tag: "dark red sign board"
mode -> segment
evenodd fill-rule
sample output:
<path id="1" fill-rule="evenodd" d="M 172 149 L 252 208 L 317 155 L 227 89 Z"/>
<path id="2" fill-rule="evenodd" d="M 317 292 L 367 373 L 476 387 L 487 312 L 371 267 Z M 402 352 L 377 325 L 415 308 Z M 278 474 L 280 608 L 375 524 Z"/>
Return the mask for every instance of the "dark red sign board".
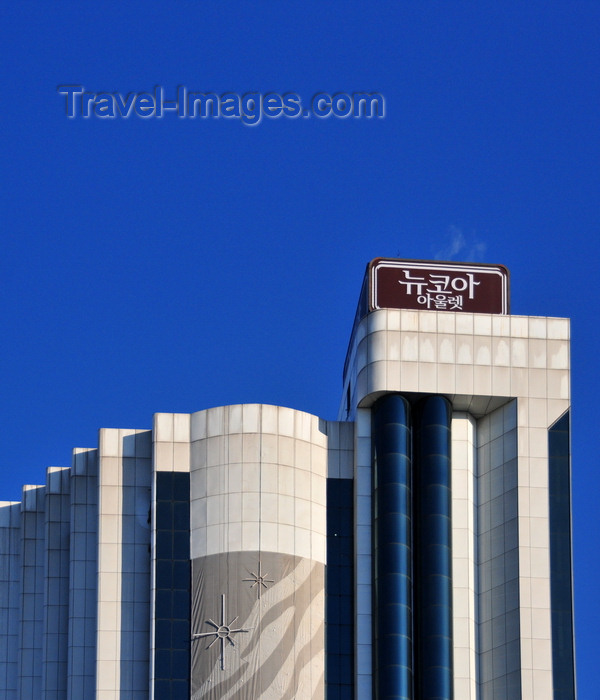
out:
<path id="1" fill-rule="evenodd" d="M 503 314 L 509 314 L 509 273 L 506 267 L 499 265 L 428 261 L 420 261 L 376 258 L 369 264 L 369 310 L 388 308 Z"/>

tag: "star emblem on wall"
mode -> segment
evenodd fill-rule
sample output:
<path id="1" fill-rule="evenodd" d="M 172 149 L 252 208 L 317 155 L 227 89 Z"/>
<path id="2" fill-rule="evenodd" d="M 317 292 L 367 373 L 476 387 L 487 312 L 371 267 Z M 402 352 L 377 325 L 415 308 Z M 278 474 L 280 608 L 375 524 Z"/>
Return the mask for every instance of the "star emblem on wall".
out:
<path id="1" fill-rule="evenodd" d="M 193 634 L 192 641 L 205 637 L 215 636 L 206 649 L 210 648 L 219 640 L 221 644 L 220 662 L 221 660 L 221 670 L 225 670 L 224 661 L 225 642 L 228 641 L 231 646 L 236 646 L 232 637 L 233 634 L 249 632 L 249 630 L 240 628 L 235 629 L 232 627 L 239 616 L 234 617 L 229 623 L 226 623 L 225 595 L 221 594 L 221 620 L 220 624 L 209 618 L 205 623 L 214 627 L 215 631 Z"/>
<path id="2" fill-rule="evenodd" d="M 260 598 L 262 586 L 266 589 L 268 588 L 267 583 L 273 583 L 274 581 L 270 579 L 267 579 L 268 573 L 262 574 L 261 567 L 261 563 L 259 559 L 258 568 L 258 573 L 250 572 L 251 578 L 243 579 L 244 582 L 252 582 L 251 588 L 257 585 L 257 597 Z"/>

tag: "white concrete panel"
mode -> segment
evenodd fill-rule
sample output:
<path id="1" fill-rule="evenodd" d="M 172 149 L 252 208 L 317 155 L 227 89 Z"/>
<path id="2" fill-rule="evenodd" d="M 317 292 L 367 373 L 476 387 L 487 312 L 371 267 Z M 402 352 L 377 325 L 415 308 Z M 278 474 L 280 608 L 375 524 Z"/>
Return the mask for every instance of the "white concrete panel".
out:
<path id="1" fill-rule="evenodd" d="M 221 436 L 224 432 L 225 407 L 215 407 L 207 411 L 207 437 Z"/>
<path id="2" fill-rule="evenodd" d="M 242 407 L 242 429 L 244 433 L 257 433 L 260 431 L 261 407 L 257 404 L 244 404 Z"/>
<path id="3" fill-rule="evenodd" d="M 180 472 L 190 472 L 190 446 L 188 442 L 175 442 L 173 445 L 173 471 Z"/>
<path id="4" fill-rule="evenodd" d="M 173 414 L 169 413 L 156 413 L 154 416 L 153 437 L 156 442 L 173 442 L 174 436 L 174 421 Z"/>
<path id="5" fill-rule="evenodd" d="M 570 328 L 569 319 L 553 318 L 547 318 L 547 335 L 548 339 L 569 340 L 570 336 Z"/>
<path id="6" fill-rule="evenodd" d="M 456 315 L 456 334 L 465 334 L 472 335 L 474 331 L 473 313 L 461 313 Z"/>
<path id="7" fill-rule="evenodd" d="M 173 440 L 176 442 L 184 442 L 186 443 L 190 441 L 191 418 L 190 414 L 178 413 L 173 415 Z"/>
<path id="8" fill-rule="evenodd" d="M 490 337 L 484 337 L 476 336 L 473 340 L 473 351 L 474 363 L 478 365 L 491 365 L 492 361 L 492 345 Z"/>
<path id="9" fill-rule="evenodd" d="M 195 413 L 191 414 L 191 440 L 194 441 L 203 439 L 207 437 L 207 411 L 200 411 Z"/>

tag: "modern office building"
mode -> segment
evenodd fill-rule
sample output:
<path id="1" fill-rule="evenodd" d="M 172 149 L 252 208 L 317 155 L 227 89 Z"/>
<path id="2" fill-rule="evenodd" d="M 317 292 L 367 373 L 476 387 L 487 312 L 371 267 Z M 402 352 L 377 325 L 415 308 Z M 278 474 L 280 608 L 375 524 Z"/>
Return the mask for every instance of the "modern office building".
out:
<path id="1" fill-rule="evenodd" d="M 328 420 L 289 408 L 253 404 L 210 408 L 190 414 L 155 413 L 151 429 L 100 429 L 98 447 L 74 450 L 71 468 L 49 468 L 43 486 L 24 486 L 21 503 L 0 503 L 0 697 L 9 700 L 201 700 L 575 700 L 571 564 L 569 412 L 569 320 L 509 315 L 508 274 L 503 267 L 376 259 L 367 268 L 344 368 L 339 420 Z"/>

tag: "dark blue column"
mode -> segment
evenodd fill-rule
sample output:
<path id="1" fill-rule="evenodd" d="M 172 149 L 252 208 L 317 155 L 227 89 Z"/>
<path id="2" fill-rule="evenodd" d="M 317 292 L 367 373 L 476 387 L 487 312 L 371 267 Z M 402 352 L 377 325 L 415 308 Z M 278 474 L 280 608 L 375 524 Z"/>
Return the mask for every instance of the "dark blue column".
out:
<path id="1" fill-rule="evenodd" d="M 443 396 L 431 396 L 422 400 L 415 406 L 413 439 L 414 457 L 413 479 L 414 505 L 413 523 L 414 531 L 414 554 L 415 680 L 415 695 L 418 700 L 453 700 L 452 594 L 451 517 L 451 486 L 450 441 L 451 405 Z"/>
<path id="2" fill-rule="evenodd" d="M 549 429 L 549 509 L 550 531 L 551 608 L 553 669 L 554 700 L 572 700 L 576 697 L 573 610 L 571 532 L 571 485 L 570 462 L 570 419 L 568 411 Z"/>
<path id="3" fill-rule="evenodd" d="M 327 563 L 325 575 L 325 600 L 326 700 L 354 700 L 354 626 L 353 622 L 354 608 L 354 539 L 353 535 L 354 519 L 354 479 L 328 478 L 327 483 Z"/>
<path id="4" fill-rule="evenodd" d="M 154 655 L 155 668 L 154 695 L 158 700 L 187 700 L 190 696 L 190 592 L 191 584 L 190 561 L 190 474 L 181 472 L 156 472 L 156 485 L 155 525 L 156 529 L 156 577 Z"/>
<path id="5" fill-rule="evenodd" d="M 376 700 L 412 700 L 412 626 L 411 605 L 412 589 L 411 536 L 411 459 L 410 408 L 408 402 L 401 395 L 389 394 L 377 401 L 372 410 L 373 476 L 373 559 L 374 563 L 373 636 L 374 655 L 373 660 L 374 693 Z"/>

